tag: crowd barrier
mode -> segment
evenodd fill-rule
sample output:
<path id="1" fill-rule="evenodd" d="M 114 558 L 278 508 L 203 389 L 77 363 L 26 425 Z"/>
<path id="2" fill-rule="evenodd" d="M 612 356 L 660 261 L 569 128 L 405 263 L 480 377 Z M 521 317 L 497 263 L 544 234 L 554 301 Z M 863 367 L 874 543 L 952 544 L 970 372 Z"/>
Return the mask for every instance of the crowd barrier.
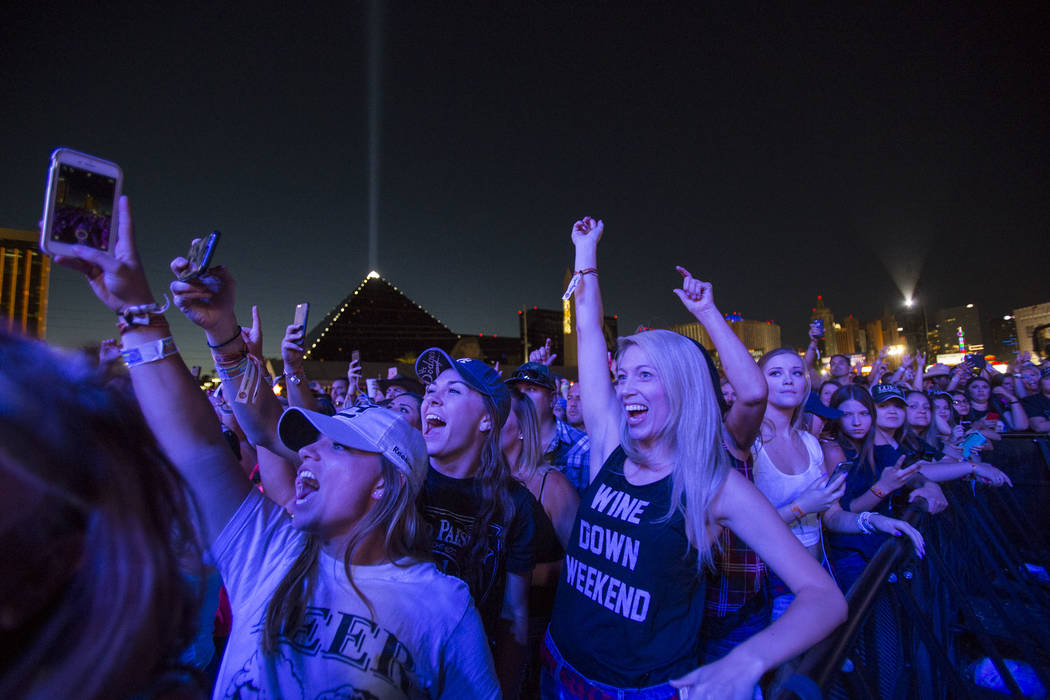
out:
<path id="1" fill-rule="evenodd" d="M 906 538 L 890 538 L 878 551 L 847 595 L 849 617 L 831 636 L 779 670 L 778 685 L 765 695 L 779 700 L 868 699 L 904 699 L 939 700 L 959 698 L 1045 697 L 1050 685 L 1050 559 L 1046 524 L 1050 521 L 1050 446 L 1045 435 L 1010 434 L 997 444 L 987 460 L 1001 467 L 1012 479 L 1015 487 L 996 489 L 966 481 L 943 484 L 950 508 L 934 517 L 927 514 L 924 500 L 911 505 L 899 517 L 918 527 L 926 539 L 926 557 L 919 561 Z"/>

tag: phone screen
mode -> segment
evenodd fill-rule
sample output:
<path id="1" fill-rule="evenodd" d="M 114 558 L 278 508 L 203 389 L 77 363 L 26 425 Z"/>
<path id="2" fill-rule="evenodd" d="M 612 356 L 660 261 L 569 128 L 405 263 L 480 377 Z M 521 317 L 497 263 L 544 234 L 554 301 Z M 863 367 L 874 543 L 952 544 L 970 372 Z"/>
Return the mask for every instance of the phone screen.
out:
<path id="1" fill-rule="evenodd" d="M 309 307 L 308 301 L 297 305 L 295 311 L 293 319 L 293 325 L 302 326 L 304 334 L 306 330 L 305 326 L 307 322 Z"/>
<path id="2" fill-rule="evenodd" d="M 59 163 L 54 213 L 52 222 L 50 240 L 59 243 L 86 245 L 101 250 L 110 250 L 111 226 L 116 186 L 116 178 L 85 170 L 66 163 Z"/>

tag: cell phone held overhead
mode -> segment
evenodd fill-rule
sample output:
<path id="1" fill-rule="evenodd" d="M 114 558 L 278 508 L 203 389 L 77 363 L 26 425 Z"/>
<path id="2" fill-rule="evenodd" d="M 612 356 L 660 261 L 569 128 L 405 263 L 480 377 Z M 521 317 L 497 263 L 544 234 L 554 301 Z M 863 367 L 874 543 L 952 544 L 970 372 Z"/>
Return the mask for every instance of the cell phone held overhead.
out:
<path id="1" fill-rule="evenodd" d="M 186 281 L 198 278 L 209 268 L 221 233 L 216 230 L 204 237 L 193 241 L 187 256 L 188 266 L 177 278 L 181 281 Z"/>
<path id="2" fill-rule="evenodd" d="M 295 309 L 293 320 L 293 325 L 300 327 L 305 335 L 309 309 L 309 302 L 298 303 Z"/>
<path id="3" fill-rule="evenodd" d="M 73 254 L 73 245 L 87 246 L 113 256 L 117 239 L 116 208 L 122 189 L 123 177 L 121 169 L 117 164 L 91 155 L 65 148 L 58 148 L 52 151 L 45 196 L 40 243 L 40 250 L 48 256 Z"/>

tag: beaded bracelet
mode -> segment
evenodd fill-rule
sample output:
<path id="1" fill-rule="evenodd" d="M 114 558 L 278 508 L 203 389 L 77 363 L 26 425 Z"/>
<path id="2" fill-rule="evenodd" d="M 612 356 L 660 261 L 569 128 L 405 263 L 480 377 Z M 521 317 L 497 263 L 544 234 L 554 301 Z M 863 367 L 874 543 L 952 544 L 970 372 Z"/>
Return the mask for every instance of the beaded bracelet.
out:
<path id="1" fill-rule="evenodd" d="M 158 361 L 178 353 L 172 335 L 164 338 L 151 341 L 122 351 L 120 355 L 128 368 Z"/>

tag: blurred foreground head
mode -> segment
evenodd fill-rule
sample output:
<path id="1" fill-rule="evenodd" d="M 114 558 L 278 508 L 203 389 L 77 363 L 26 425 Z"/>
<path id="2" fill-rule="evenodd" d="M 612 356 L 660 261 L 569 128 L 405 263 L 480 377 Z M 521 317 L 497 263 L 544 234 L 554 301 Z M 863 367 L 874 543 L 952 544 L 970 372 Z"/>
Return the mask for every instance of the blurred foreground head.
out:
<path id="1" fill-rule="evenodd" d="M 193 636 L 198 599 L 190 580 L 199 576 L 200 555 L 182 482 L 157 445 L 135 403 L 128 395 L 102 386 L 93 365 L 77 354 L 60 354 L 44 344 L 0 331 L 0 556 L 4 570 L 0 586 L 0 698 L 43 697 L 118 698 L 161 690 L 157 685 Z"/>

